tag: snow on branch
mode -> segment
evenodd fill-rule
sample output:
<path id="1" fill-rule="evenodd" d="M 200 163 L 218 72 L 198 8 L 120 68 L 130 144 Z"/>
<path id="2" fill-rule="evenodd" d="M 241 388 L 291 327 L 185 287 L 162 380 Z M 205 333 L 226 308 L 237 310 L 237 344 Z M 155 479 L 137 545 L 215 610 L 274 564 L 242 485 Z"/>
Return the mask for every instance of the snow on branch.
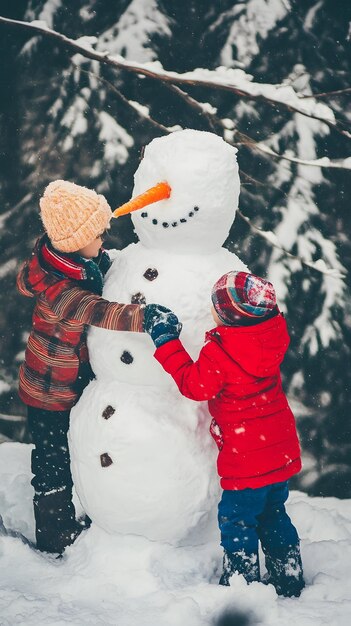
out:
<path id="1" fill-rule="evenodd" d="M 277 159 L 285 160 L 302 165 L 312 166 L 324 168 L 351 169 L 351 157 L 343 159 L 336 159 L 332 160 L 328 157 L 323 157 L 319 159 L 302 159 L 291 155 L 278 153 L 268 146 L 263 142 L 258 142 L 237 130 L 232 120 L 224 119 L 219 119 L 216 114 L 217 110 L 207 103 L 201 103 L 179 88 L 173 85 L 168 85 L 169 88 L 186 102 L 189 106 L 193 108 L 206 118 L 212 130 L 216 132 L 219 127 L 224 128 L 224 139 L 229 143 L 233 145 L 239 145 L 233 138 L 237 139 L 248 148 L 253 150 L 262 152 Z"/>
<path id="2" fill-rule="evenodd" d="M 329 168 L 351 169 L 351 157 L 331 160 L 327 157 L 311 160 L 302 159 L 291 155 L 277 153 L 263 142 L 258 142 L 237 130 L 232 121 L 219 119 L 216 115 L 217 111 L 209 104 L 200 102 L 176 85 L 185 84 L 209 87 L 213 89 L 225 89 L 243 97 L 264 101 L 270 104 L 280 105 L 291 111 L 325 123 L 351 139 L 351 134 L 339 128 L 332 111 L 328 106 L 318 103 L 312 98 L 307 99 L 297 94 L 291 86 L 252 83 L 252 77 L 241 70 L 221 67 L 215 70 L 199 69 L 181 74 L 166 71 L 159 62 L 145 63 L 131 63 L 119 56 L 111 56 L 106 52 L 97 52 L 93 47 L 97 40 L 93 37 L 84 37 L 74 40 L 47 27 L 46 22 L 36 21 L 29 23 L 0 17 L 0 23 L 29 30 L 52 38 L 85 57 L 110 66 L 162 81 L 164 85 L 186 101 L 188 105 L 199 111 L 207 120 L 212 129 L 224 131 L 224 139 L 230 143 L 234 143 L 234 137 L 249 148 L 260 151 L 273 158 L 283 159 L 302 165 Z M 249 225 L 250 229 L 288 257 L 322 274 L 335 278 L 346 277 L 337 269 L 329 268 L 323 259 L 312 262 L 292 254 L 282 246 L 274 232 L 261 230 L 239 211 L 239 216 Z M 165 133 L 175 130 L 165 127 L 150 117 L 148 108 L 128 99 L 112 84 L 101 77 L 95 76 L 115 91 L 116 95 L 144 119 L 156 126 Z"/>
<path id="3" fill-rule="evenodd" d="M 185 101 L 187 105 L 194 109 L 206 118 L 212 131 L 216 133 L 219 128 L 224 129 L 224 139 L 229 143 L 233 145 L 238 145 L 238 141 L 234 141 L 234 135 L 243 144 L 248 148 L 262 152 L 277 159 L 281 159 L 298 164 L 326 168 L 351 169 L 351 157 L 343 159 L 336 159 L 332 160 L 327 157 L 311 160 L 303 159 L 290 155 L 277 153 L 263 142 L 258 142 L 237 130 L 232 120 L 218 118 L 216 109 L 207 103 L 200 102 L 178 87 L 172 84 L 168 83 L 166 87 Z M 76 67 L 80 71 L 92 76 L 112 90 L 126 105 L 132 108 L 138 113 L 139 117 L 166 133 L 172 132 L 176 128 L 169 128 L 158 122 L 150 116 L 148 108 L 134 101 L 129 100 L 109 81 L 87 70 Z"/>
<path id="4" fill-rule="evenodd" d="M 240 69 L 221 67 L 211 70 L 200 68 L 181 74 L 176 72 L 164 70 L 160 62 L 142 63 L 129 62 L 119 55 L 111 55 L 107 52 L 98 52 L 92 47 L 95 43 L 95 38 L 85 37 L 75 40 L 49 28 L 44 21 L 27 22 L 0 17 L 0 23 L 34 32 L 51 38 L 86 57 L 111 66 L 117 69 L 121 69 L 167 83 L 185 84 L 195 86 L 208 87 L 212 89 L 225 90 L 245 98 L 262 101 L 273 106 L 279 106 L 291 111 L 325 123 L 329 127 L 351 139 L 351 133 L 340 127 L 330 107 L 311 98 L 307 99 L 297 94 L 291 86 L 283 85 L 260 84 L 252 81 L 252 77 Z"/>

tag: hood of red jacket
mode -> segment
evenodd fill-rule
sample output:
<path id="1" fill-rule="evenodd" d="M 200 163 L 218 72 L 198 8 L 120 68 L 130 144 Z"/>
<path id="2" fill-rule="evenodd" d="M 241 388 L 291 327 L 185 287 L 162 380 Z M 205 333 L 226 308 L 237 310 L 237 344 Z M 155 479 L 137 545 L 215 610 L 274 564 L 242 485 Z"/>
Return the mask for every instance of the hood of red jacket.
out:
<path id="1" fill-rule="evenodd" d="M 219 326 L 209 331 L 207 338 L 216 342 L 227 355 L 249 374 L 259 377 L 267 377 L 275 374 L 279 368 L 283 360 L 290 341 L 286 321 L 281 313 L 273 318 L 251 327 L 241 327 Z"/>
<path id="2" fill-rule="evenodd" d="M 50 286 L 56 283 L 58 281 L 63 279 L 58 276 L 56 276 L 51 272 L 45 271 L 42 267 L 39 260 L 40 251 L 42 244 L 42 239 L 39 239 L 36 244 L 30 259 L 23 264 L 17 276 L 17 285 L 19 290 L 22 294 L 30 297 L 37 296 L 44 291 Z"/>

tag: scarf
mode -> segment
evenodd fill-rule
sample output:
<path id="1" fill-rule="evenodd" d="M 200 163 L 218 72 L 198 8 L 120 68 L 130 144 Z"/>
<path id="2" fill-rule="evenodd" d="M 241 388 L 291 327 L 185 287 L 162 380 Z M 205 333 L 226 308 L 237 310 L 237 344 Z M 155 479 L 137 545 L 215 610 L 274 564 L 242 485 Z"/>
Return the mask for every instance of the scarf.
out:
<path id="1" fill-rule="evenodd" d="M 46 233 L 40 241 L 39 250 L 39 257 L 40 263 L 43 269 L 63 278 L 68 278 L 79 282 L 82 288 L 102 296 L 103 284 L 103 278 L 112 264 L 108 253 L 102 248 L 96 258 L 92 259 L 86 259 L 77 253 L 64 253 L 54 249 Z"/>

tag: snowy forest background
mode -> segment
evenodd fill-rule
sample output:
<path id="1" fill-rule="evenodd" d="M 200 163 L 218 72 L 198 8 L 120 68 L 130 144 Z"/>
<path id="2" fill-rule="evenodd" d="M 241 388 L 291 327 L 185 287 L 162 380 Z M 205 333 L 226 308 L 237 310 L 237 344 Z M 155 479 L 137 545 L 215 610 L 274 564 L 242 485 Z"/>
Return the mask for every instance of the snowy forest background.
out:
<path id="1" fill-rule="evenodd" d="M 351 311 L 349 271 L 351 265 L 350 160 L 351 87 L 349 78 L 351 4 L 344 0 L 185 0 L 76 0 L 18 0 L 1 3 L 0 15 L 28 22 L 39 20 L 70 38 L 97 37 L 84 42 L 97 51 L 123 56 L 127 62 L 149 63 L 160 62 L 164 69 L 182 74 L 201 67 L 211 71 L 221 67 L 241 70 L 256 83 L 291 86 L 302 99 L 328 106 L 336 121 L 328 124 L 314 111 L 313 117 L 300 114 L 286 105 L 211 86 L 172 84 L 82 57 L 51 38 L 0 23 L 0 258 L 0 337 L 0 431 L 3 437 L 28 442 L 23 408 L 17 396 L 17 374 L 30 324 L 32 303 L 21 298 L 15 291 L 15 275 L 20 262 L 28 255 L 41 228 L 37 202 L 47 183 L 56 178 L 66 178 L 105 194 L 113 208 L 129 199 L 143 146 L 153 138 L 183 126 L 216 132 L 238 147 L 242 186 L 240 208 L 226 246 L 237 253 L 253 272 L 269 277 L 276 285 L 280 303 L 286 312 L 292 340 L 283 370 L 284 384 L 297 417 L 306 466 L 293 485 L 313 495 L 351 497 L 351 437 L 350 392 Z M 107 247 L 122 248 L 135 239 L 129 216 L 115 222 Z M 327 156 L 338 167 L 307 165 L 296 160 L 311 161 Z M 267 155 L 267 148 L 288 158 Z"/>

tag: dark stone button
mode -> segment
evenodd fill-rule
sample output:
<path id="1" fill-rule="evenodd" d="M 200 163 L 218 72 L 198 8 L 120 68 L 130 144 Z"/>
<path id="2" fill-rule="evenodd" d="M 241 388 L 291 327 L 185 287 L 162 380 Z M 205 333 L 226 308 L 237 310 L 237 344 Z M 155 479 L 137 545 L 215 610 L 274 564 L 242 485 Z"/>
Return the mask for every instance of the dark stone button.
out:
<path id="1" fill-rule="evenodd" d="M 134 359 L 130 352 L 126 351 L 124 351 L 121 356 L 120 359 L 123 363 L 127 364 L 131 364 L 132 363 Z"/>
<path id="2" fill-rule="evenodd" d="M 146 212 L 142 212 L 141 215 L 142 218 L 146 218 L 148 215 L 148 213 Z"/>
<path id="3" fill-rule="evenodd" d="M 107 420 L 115 413 L 115 409 L 110 405 L 109 405 L 103 410 L 102 415 L 102 417 Z"/>
<path id="4" fill-rule="evenodd" d="M 197 206 L 195 206 L 194 209 L 195 212 L 199 211 L 199 207 Z"/>
<path id="5" fill-rule="evenodd" d="M 145 295 L 140 292 L 136 292 L 138 293 L 133 294 L 131 298 L 131 303 L 134 304 L 146 304 L 146 300 Z"/>
<path id="6" fill-rule="evenodd" d="M 107 467 L 113 464 L 113 462 L 111 458 L 107 452 L 106 452 L 100 455 L 100 462 L 102 467 Z"/>
<path id="7" fill-rule="evenodd" d="M 156 279 L 158 275 L 158 273 L 157 269 L 153 268 L 148 268 L 143 275 L 147 280 L 152 281 Z"/>

